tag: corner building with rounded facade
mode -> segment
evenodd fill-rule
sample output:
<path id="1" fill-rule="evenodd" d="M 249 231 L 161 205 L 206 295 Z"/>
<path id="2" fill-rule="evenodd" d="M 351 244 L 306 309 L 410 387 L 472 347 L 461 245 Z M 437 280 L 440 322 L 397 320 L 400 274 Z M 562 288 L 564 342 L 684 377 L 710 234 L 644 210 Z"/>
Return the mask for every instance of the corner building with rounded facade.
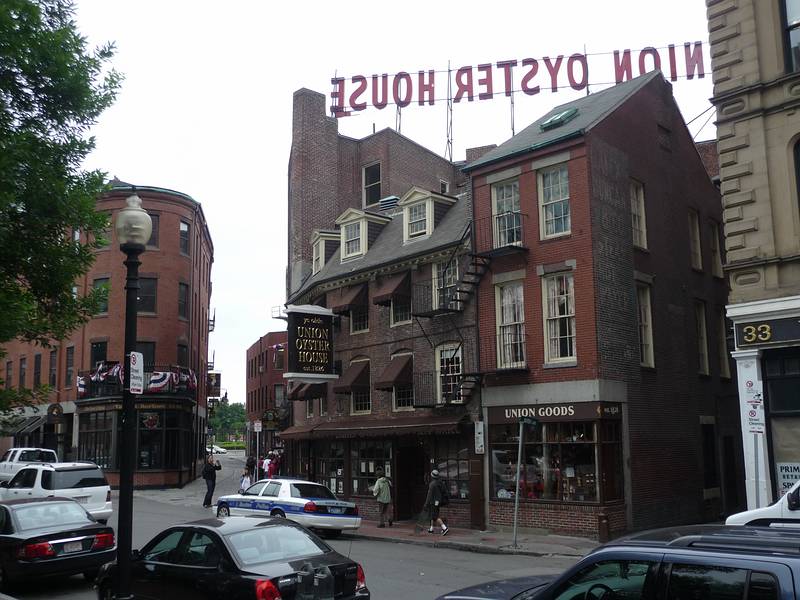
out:
<path id="1" fill-rule="evenodd" d="M 91 271 L 75 282 L 74 294 L 87 294 L 93 287 L 108 286 L 108 301 L 97 314 L 65 340 L 55 341 L 50 348 L 15 342 L 6 346 L 4 379 L 13 386 L 34 387 L 48 383 L 52 389 L 48 404 L 26 410 L 6 446 L 45 446 L 56 450 L 61 460 L 92 460 L 102 467 L 112 485 L 117 483 L 120 456 L 122 387 L 119 366 L 124 360 L 125 288 L 126 271 L 114 228 L 117 214 L 131 194 L 136 192 L 153 221 L 153 232 L 141 259 L 138 303 L 137 350 L 143 354 L 145 369 L 145 394 L 135 397 L 137 410 L 136 487 L 181 486 L 199 475 L 205 449 L 206 409 L 206 382 L 213 245 L 201 205 L 185 193 L 154 187 L 136 187 L 114 179 L 111 190 L 98 198 L 96 209 L 110 214 L 109 245 L 97 251 Z M 72 238 L 86 242 L 82 233 L 75 231 Z"/>

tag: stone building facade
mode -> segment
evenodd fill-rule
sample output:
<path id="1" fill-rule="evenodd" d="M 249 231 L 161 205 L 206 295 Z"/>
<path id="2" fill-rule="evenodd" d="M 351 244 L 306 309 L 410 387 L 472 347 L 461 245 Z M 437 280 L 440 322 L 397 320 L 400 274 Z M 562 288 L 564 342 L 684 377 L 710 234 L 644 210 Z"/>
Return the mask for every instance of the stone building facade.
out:
<path id="1" fill-rule="evenodd" d="M 771 503 L 793 484 L 800 465 L 800 446 L 796 441 L 800 418 L 800 209 L 798 194 L 798 176 L 800 165 L 800 114 L 796 111 L 800 100 L 800 14 L 796 3 L 786 0 L 764 2 L 756 0 L 723 1 L 706 0 L 714 89 L 712 101 L 717 111 L 717 126 L 727 263 L 725 267 L 731 290 L 727 312 L 734 324 L 736 361 L 746 469 L 747 502 L 750 508 Z"/>

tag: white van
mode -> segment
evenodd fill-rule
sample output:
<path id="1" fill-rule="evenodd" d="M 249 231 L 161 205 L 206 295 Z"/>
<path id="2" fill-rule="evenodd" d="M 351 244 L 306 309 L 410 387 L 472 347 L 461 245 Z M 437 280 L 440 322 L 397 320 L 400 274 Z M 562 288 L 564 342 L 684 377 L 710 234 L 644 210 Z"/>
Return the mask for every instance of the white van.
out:
<path id="1" fill-rule="evenodd" d="M 96 464 L 88 462 L 76 463 L 29 464 L 24 467 L 8 482 L 0 482 L 0 500 L 12 500 L 22 498 L 30 498 L 56 496 L 74 499 L 98 521 L 105 524 L 112 514 L 111 491 L 102 471 Z"/>
<path id="2" fill-rule="evenodd" d="M 752 525 L 786 527 L 800 527 L 800 481 L 797 481 L 790 490 L 772 505 L 743 512 L 732 515 L 726 519 L 726 525 Z"/>

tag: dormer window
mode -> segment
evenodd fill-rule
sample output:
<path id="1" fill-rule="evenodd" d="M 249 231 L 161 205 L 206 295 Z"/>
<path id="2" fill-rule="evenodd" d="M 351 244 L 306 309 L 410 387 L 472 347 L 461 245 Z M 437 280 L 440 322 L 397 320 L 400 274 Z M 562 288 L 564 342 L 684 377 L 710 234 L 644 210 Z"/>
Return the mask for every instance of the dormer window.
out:
<path id="1" fill-rule="evenodd" d="M 360 221 L 344 225 L 342 229 L 343 233 L 343 243 L 344 251 L 342 257 L 346 258 L 363 254 L 361 241 L 362 229 L 362 223 Z"/>
<path id="2" fill-rule="evenodd" d="M 312 275 L 315 275 L 322 270 L 335 251 L 341 244 L 341 232 L 336 230 L 314 230 L 311 237 L 312 253 Z"/>
<path id="3" fill-rule="evenodd" d="M 427 218 L 427 203 L 423 202 L 408 207 L 407 212 L 407 239 L 423 236 L 428 233 Z"/>
<path id="4" fill-rule="evenodd" d="M 313 245 L 312 270 L 312 274 L 316 274 L 320 270 L 322 266 L 322 245 L 325 243 L 321 240 Z"/>

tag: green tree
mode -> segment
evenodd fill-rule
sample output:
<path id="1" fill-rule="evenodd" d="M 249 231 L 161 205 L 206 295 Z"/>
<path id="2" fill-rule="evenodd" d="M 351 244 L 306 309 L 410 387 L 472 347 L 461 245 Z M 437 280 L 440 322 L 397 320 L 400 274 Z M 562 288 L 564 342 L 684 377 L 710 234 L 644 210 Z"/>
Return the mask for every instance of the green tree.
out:
<path id="1" fill-rule="evenodd" d="M 246 414 L 244 405 L 240 403 L 219 403 L 215 409 L 213 416 L 209 417 L 208 423 L 213 429 L 217 440 L 222 441 L 227 440 L 228 436 L 234 433 L 240 433 L 246 428 Z"/>
<path id="2" fill-rule="evenodd" d="M 46 345 L 67 335 L 96 312 L 106 291 L 101 289 L 79 298 L 71 293 L 75 280 L 88 271 L 94 259 L 94 251 L 107 243 L 102 234 L 108 225 L 108 216 L 95 211 L 96 198 L 105 188 L 103 172 L 81 170 L 81 164 L 96 143 L 88 132 L 104 109 L 113 102 L 122 77 L 108 66 L 114 50 L 112 43 L 91 50 L 76 28 L 73 0 L 3 0 L 0 4 L 0 316 L 0 345 L 15 339 Z M 0 411 L 32 397 L 29 391 L 4 390 L 0 384 Z M 74 241 L 73 232 L 81 232 L 80 241 Z"/>

